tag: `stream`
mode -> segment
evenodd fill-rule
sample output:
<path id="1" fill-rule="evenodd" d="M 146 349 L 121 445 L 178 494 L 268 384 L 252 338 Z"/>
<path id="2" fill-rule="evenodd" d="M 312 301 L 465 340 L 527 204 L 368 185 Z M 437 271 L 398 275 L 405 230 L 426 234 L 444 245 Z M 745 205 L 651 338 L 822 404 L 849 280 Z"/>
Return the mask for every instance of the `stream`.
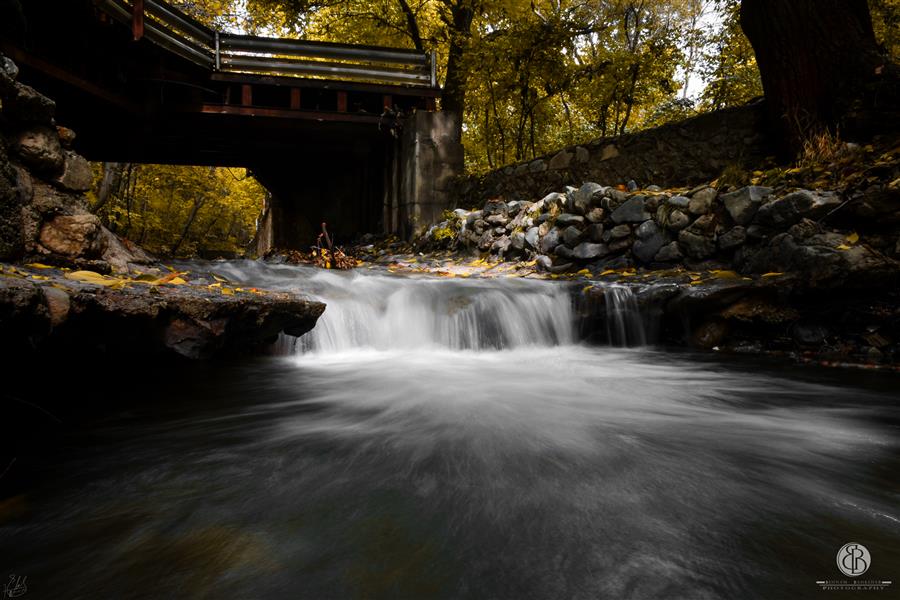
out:
<path id="1" fill-rule="evenodd" d="M 328 303 L 318 326 L 302 339 L 282 338 L 277 356 L 143 371 L 94 392 L 110 400 L 116 408 L 66 431 L 63 443 L 36 462 L 40 481 L 24 495 L 23 515 L 0 523 L 0 577 L 28 576 L 28 598 L 394 599 L 756 599 L 841 597 L 842 592 L 822 592 L 816 581 L 848 579 L 836 569 L 835 555 L 846 542 L 864 543 L 872 558 L 864 579 L 896 580 L 879 598 L 900 595 L 900 376 L 820 369 L 650 347 L 628 288 L 616 288 L 607 295 L 607 336 L 620 346 L 590 346 L 581 341 L 572 290 L 563 283 L 532 280 L 410 277 L 375 270 L 346 273 L 237 261 L 192 264 L 247 286 L 302 291 Z"/>

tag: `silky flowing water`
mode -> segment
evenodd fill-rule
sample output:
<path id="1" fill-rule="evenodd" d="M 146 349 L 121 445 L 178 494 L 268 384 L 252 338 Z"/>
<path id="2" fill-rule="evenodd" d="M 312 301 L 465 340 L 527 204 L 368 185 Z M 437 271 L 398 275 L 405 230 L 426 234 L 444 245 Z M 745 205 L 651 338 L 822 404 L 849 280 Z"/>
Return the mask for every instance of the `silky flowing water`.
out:
<path id="1" fill-rule="evenodd" d="M 836 569 L 835 554 L 848 541 L 863 543 L 872 555 L 867 579 L 900 579 L 900 497 L 897 377 L 714 358 L 645 347 L 637 309 L 627 288 L 607 290 L 608 338 L 622 347 L 581 344 L 572 289 L 556 281 L 406 278 L 381 271 L 341 273 L 237 262 L 197 265 L 244 284 L 310 293 L 329 305 L 315 330 L 300 340 L 281 339 L 281 355 L 224 365 L 206 364 L 144 372 L 129 389 L 102 390 L 119 408 L 76 428 L 41 464 L 40 483 L 26 493 L 26 514 L 0 525 L 0 570 L 28 576 L 28 598 L 511 599 L 763 599 L 820 597 L 817 581 L 847 579 Z M 897 597 L 897 588 L 875 597 Z"/>

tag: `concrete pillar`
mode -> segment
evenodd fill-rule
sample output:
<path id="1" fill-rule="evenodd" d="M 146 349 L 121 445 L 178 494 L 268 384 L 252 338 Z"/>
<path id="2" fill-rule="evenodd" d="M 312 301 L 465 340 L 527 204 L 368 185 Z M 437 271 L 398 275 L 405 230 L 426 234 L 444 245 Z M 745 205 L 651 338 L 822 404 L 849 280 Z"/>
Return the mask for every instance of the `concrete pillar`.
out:
<path id="1" fill-rule="evenodd" d="M 399 155 L 394 159 L 400 166 L 399 183 L 394 178 L 393 185 L 386 186 L 394 195 L 395 203 L 391 208 L 399 213 L 399 224 L 391 230 L 407 240 L 420 235 L 433 223 L 439 220 L 442 212 L 453 206 L 449 188 L 453 178 L 462 174 L 464 167 L 464 157 L 462 143 L 455 134 L 457 115 L 452 113 L 419 111 L 406 119 L 400 141 Z"/>

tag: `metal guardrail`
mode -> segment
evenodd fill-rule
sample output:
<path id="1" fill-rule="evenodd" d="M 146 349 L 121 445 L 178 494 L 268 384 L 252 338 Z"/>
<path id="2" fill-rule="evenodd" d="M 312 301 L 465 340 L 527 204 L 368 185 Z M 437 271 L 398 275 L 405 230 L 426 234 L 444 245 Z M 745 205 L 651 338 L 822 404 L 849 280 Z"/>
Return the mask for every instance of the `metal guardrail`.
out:
<path id="1" fill-rule="evenodd" d="M 96 4 L 114 19 L 133 27 L 136 37 L 144 37 L 189 61 L 218 72 L 333 79 L 360 82 L 396 84 L 437 89 L 435 54 L 392 48 L 351 45 L 238 35 L 215 31 L 178 10 L 158 0 L 95 0 Z"/>

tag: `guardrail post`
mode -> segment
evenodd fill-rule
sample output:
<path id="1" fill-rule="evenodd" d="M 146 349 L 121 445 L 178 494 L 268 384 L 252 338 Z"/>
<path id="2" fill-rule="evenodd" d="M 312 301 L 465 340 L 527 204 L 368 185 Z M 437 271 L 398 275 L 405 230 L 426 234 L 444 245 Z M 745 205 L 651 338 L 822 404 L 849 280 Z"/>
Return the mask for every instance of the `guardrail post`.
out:
<path id="1" fill-rule="evenodd" d="M 220 35 L 219 31 L 215 31 L 215 71 L 221 71 L 221 64 L 220 41 Z"/>
<path id="2" fill-rule="evenodd" d="M 134 0 L 132 20 L 132 25 L 134 40 L 137 41 L 143 37 L 144 33 L 144 0 Z"/>
<path id="3" fill-rule="evenodd" d="M 431 88 L 438 88 L 437 81 L 436 58 L 436 51 L 432 49 L 430 56 L 430 61 Z"/>

